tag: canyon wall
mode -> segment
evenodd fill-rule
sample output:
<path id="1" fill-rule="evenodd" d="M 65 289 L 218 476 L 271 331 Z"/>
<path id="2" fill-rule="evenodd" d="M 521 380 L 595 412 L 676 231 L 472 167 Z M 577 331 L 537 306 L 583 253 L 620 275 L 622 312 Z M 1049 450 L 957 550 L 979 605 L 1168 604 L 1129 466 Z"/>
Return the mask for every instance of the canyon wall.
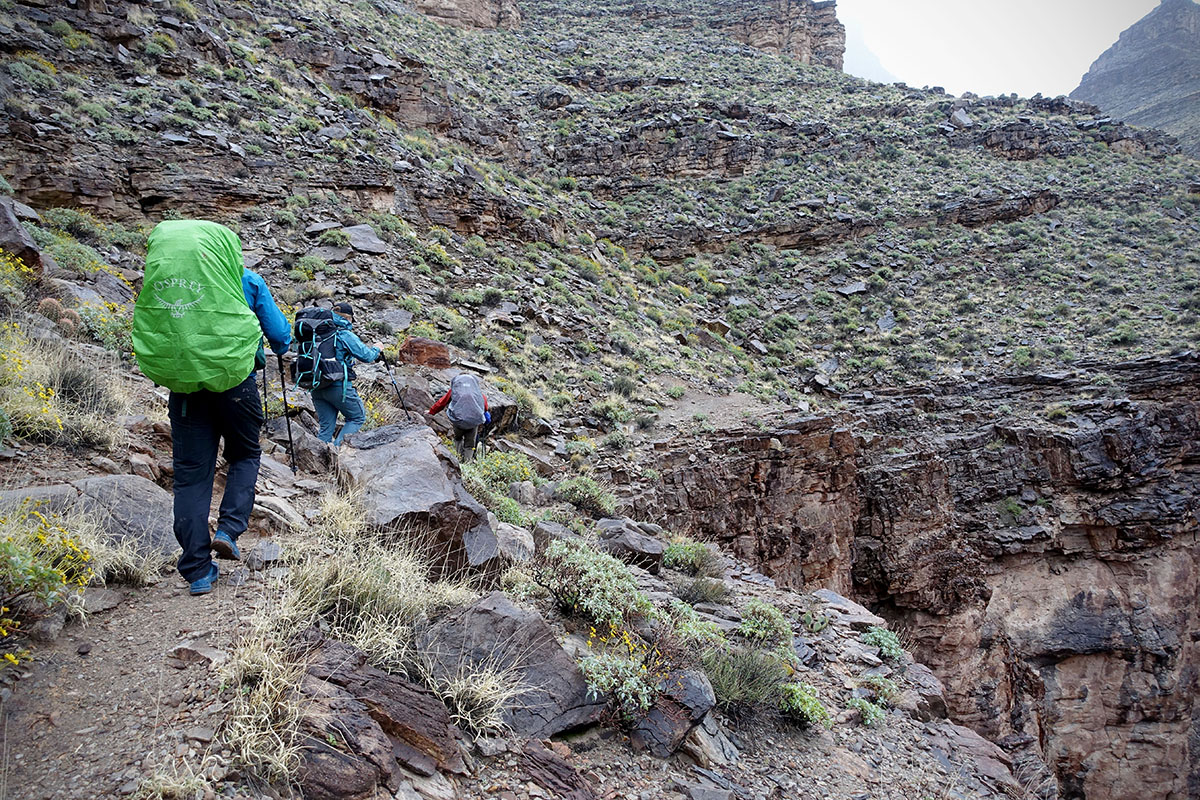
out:
<path id="1" fill-rule="evenodd" d="M 1106 379 L 1076 374 L 952 384 L 845 399 L 848 409 L 832 416 L 796 416 L 778 427 L 722 433 L 705 442 L 664 442 L 657 446 L 662 482 L 633 501 L 643 515 L 699 537 L 716 540 L 786 586 L 830 587 L 867 603 L 892 621 L 921 660 L 933 666 L 947 687 L 954 717 L 1010 750 L 1037 796 L 1097 800 L 1133 797 L 1181 800 L 1200 790 L 1200 720 L 1194 699 L 1200 662 L 1200 547 L 1200 359 L 1190 356 L 1112 366 Z"/>

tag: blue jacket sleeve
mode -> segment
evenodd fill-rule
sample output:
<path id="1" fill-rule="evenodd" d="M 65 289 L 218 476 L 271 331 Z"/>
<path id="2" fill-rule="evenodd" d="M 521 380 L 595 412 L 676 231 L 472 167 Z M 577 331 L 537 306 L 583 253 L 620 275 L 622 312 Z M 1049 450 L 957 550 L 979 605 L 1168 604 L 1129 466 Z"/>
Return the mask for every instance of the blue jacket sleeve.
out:
<path id="1" fill-rule="evenodd" d="M 291 330 L 289 323 L 272 298 L 270 291 L 262 277 L 253 271 L 246 269 L 243 273 L 243 288 L 248 305 L 256 315 L 273 352 L 282 354 L 287 352 L 292 341 Z"/>
<path id="2" fill-rule="evenodd" d="M 343 330 L 338 333 L 338 340 L 347 354 L 364 363 L 371 363 L 377 361 L 381 352 L 378 348 L 367 347 L 356 334 L 348 330 Z"/>

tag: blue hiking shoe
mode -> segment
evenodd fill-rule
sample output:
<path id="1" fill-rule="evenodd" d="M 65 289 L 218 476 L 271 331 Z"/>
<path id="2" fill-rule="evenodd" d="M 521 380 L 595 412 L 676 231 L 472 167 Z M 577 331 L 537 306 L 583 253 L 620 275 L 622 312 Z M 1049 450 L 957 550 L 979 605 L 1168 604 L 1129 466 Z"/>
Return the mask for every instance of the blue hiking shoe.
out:
<path id="1" fill-rule="evenodd" d="M 233 560 L 241 560 L 240 551 L 232 537 L 228 534 L 224 532 L 219 531 L 214 535 L 211 545 L 211 549 L 220 559 Z"/>
<path id="2" fill-rule="evenodd" d="M 190 583 L 190 595 L 203 595 L 211 592 L 215 586 L 219 576 L 219 566 L 212 561 L 210 571 L 206 576 Z"/>

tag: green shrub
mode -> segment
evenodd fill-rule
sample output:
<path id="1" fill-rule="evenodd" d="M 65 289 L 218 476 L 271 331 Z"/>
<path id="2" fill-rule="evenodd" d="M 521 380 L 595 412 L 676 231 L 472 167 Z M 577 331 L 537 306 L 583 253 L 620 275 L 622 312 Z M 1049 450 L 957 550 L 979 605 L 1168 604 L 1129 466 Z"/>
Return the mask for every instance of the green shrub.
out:
<path id="1" fill-rule="evenodd" d="M 3 175 L 0 175 L 0 194 L 11 196 L 14 194 L 14 190 L 10 183 L 5 179 Z"/>
<path id="2" fill-rule="evenodd" d="M 888 660 L 895 660 L 903 657 L 903 649 L 898 638 L 893 632 L 881 627 L 873 626 L 867 631 L 861 634 L 860 638 L 865 643 L 879 649 L 882 657 Z"/>
<path id="3" fill-rule="evenodd" d="M 885 720 L 885 711 L 877 705 L 863 698 L 851 698 L 847 703 L 847 707 L 858 711 L 862 722 L 865 726 L 874 727 Z"/>
<path id="4" fill-rule="evenodd" d="M 0 671 L 19 664 L 24 654 L 17 646 L 17 634 L 23 621 L 12 609 L 29 603 L 46 608 L 70 601 L 93 579 L 92 556 L 57 516 L 41 511 L 35 503 L 27 502 L 18 507 L 0 511 Z"/>
<path id="5" fill-rule="evenodd" d="M 672 386 L 666 390 L 668 396 L 673 399 L 679 399 L 683 397 L 686 392 L 685 388 L 681 386 Z"/>
<path id="6" fill-rule="evenodd" d="M 673 539 L 664 550 L 664 565 L 693 576 L 716 577 L 721 576 L 722 570 L 719 556 L 707 545 L 684 537 Z"/>
<path id="7" fill-rule="evenodd" d="M 304 280 L 312 280 L 316 272 L 324 272 L 328 266 L 324 259 L 313 255 L 306 255 L 297 260 L 295 267 L 295 271 L 297 271 L 302 275 Z"/>
<path id="8" fill-rule="evenodd" d="M 579 476 L 559 482 L 555 488 L 555 495 L 565 501 L 570 503 L 583 511 L 596 516 L 612 516 L 616 509 L 616 498 L 592 478 L 585 476 Z"/>
<path id="9" fill-rule="evenodd" d="M 577 540 L 556 540 L 548 546 L 537 579 L 564 609 L 585 616 L 595 624 L 621 627 L 627 619 L 649 613 L 651 609 L 650 601 L 639 591 L 636 580 L 627 566 L 614 557 L 600 552 Z"/>
<path id="10" fill-rule="evenodd" d="M 881 675 L 871 675 L 861 680 L 862 685 L 872 690 L 878 700 L 882 704 L 890 705 L 899 697 L 900 691 L 898 686 L 895 681 Z"/>
<path id="11" fill-rule="evenodd" d="M 20 83 L 38 92 L 45 92 L 54 88 L 57 84 L 57 80 L 52 73 L 38 65 L 31 64 L 26 61 L 14 61 L 7 65 L 8 72 Z"/>
<path id="12" fill-rule="evenodd" d="M 473 460 L 463 465 L 463 472 L 475 476 L 494 491 L 507 492 L 510 483 L 532 480 L 535 474 L 532 463 L 528 457 L 522 454 L 491 450 L 482 457 Z"/>
<path id="13" fill-rule="evenodd" d="M 606 399 L 593 404 L 590 409 L 590 413 L 598 419 L 605 430 L 610 430 L 618 424 L 628 421 L 632 415 L 626 406 L 623 398 L 617 395 L 613 395 Z"/>
<path id="14" fill-rule="evenodd" d="M 832 720 L 826 707 L 821 703 L 813 686 L 803 683 L 787 683 L 781 687 L 779 703 L 780 710 L 786 718 L 803 727 L 809 727 L 819 725 L 828 729 L 832 727 Z"/>
<path id="15" fill-rule="evenodd" d="M 780 610 L 773 605 L 757 599 L 751 599 L 743 610 L 743 618 L 738 630 L 739 634 L 753 640 L 765 643 L 770 642 L 786 643 L 791 641 L 791 627 Z"/>
<path id="16" fill-rule="evenodd" d="M 332 229 L 322 232 L 318 238 L 319 244 L 334 247 L 348 247 L 350 243 L 350 235 L 345 231 L 341 229 Z"/>
<path id="17" fill-rule="evenodd" d="M 631 722 L 644 716 L 650 709 L 657 694 L 657 681 L 649 676 L 644 664 L 618 654 L 604 653 L 579 659 L 579 667 L 588 685 L 589 693 L 594 700 L 611 694 L 623 720 Z"/>
<path id="18" fill-rule="evenodd" d="M 714 647 L 724 647 L 727 641 L 718 623 L 702 620 L 696 610 L 686 603 L 676 600 L 671 602 L 668 608 L 668 617 L 671 621 L 673 633 L 685 647 L 698 651 Z"/>
<path id="19" fill-rule="evenodd" d="M 748 713 L 774 694 L 788 674 L 787 666 L 774 654 L 754 648 L 730 646 L 722 648 L 713 648 L 702 654 L 701 663 L 712 685 L 718 706 L 727 712 L 736 715 Z"/>

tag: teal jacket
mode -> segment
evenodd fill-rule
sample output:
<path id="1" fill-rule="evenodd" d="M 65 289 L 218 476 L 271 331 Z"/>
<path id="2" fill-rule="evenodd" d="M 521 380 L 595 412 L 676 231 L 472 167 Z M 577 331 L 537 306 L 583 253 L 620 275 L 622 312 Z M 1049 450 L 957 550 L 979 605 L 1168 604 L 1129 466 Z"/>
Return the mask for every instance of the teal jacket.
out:
<path id="1" fill-rule="evenodd" d="M 352 323 L 333 311 L 333 318 L 339 329 L 336 342 L 335 357 L 346 366 L 348 379 L 354 380 L 355 376 L 352 367 L 354 360 L 366 363 L 373 363 L 379 360 L 381 353 L 380 349 L 365 345 L 362 341 L 352 330 Z"/>

